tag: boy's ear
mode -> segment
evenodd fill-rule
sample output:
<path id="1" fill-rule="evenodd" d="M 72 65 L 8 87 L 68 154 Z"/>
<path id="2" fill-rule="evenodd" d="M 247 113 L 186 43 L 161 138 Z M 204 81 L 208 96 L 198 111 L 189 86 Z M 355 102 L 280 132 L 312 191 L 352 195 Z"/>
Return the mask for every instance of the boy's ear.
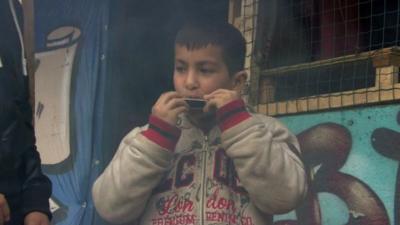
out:
<path id="1" fill-rule="evenodd" d="M 247 72 L 244 70 L 237 72 L 233 77 L 233 90 L 237 91 L 237 92 L 241 93 L 241 92 L 245 87 L 247 80 L 247 76 L 248 78 Z"/>

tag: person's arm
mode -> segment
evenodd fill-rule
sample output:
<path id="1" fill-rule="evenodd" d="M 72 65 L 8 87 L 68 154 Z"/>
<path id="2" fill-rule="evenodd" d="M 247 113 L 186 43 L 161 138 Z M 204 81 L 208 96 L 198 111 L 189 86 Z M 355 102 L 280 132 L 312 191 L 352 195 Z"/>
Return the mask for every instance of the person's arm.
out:
<path id="1" fill-rule="evenodd" d="M 122 223 L 131 222 L 140 217 L 154 188 L 158 185 L 171 164 L 174 149 L 181 132 L 175 125 L 178 115 L 185 110 L 187 106 L 182 98 L 175 92 L 169 92 L 162 95 L 153 107 L 148 126 L 144 128 L 137 128 L 131 131 L 122 141 L 114 157 L 103 173 L 99 176 L 94 185 L 92 191 L 94 204 L 97 210 L 102 217 L 108 221 L 114 223 Z"/>
<path id="2" fill-rule="evenodd" d="M 51 184 L 48 178 L 42 173 L 41 168 L 40 158 L 35 145 L 35 140 L 33 128 L 31 125 L 32 115 L 32 111 L 29 102 L 28 78 L 24 72 L 23 53 L 22 42 L 21 29 L 23 13 L 21 4 L 15 0 L 10 1 L 1 1 L 0 6 L 2 26 L 0 24 L 0 29 L 6 36 L 0 43 L 0 54 L 3 60 L 4 71 L 1 88 L 3 97 L 0 101 L 12 105 L 12 114 L 14 114 L 12 119 L 6 119 L 7 123 L 13 121 L 15 116 L 17 117 L 15 124 L 8 131 L 7 137 L 4 141 L 5 148 L 10 150 L 9 153 L 17 158 L 12 157 L 9 159 L 18 159 L 18 164 L 10 160 L 10 164 L 18 166 L 17 170 L 22 182 L 20 197 L 21 201 L 19 209 L 12 209 L 20 211 L 25 217 L 24 225 L 48 225 L 51 216 L 48 203 L 51 192 Z"/>
<path id="3" fill-rule="evenodd" d="M 146 130 L 140 128 L 136 128 L 127 135 L 122 141 L 115 155 L 110 163 L 103 173 L 98 178 L 94 184 L 92 192 L 95 206 L 99 214 L 108 221 L 114 223 L 121 223 L 130 222 L 138 218 L 142 213 L 153 190 L 161 180 L 168 168 L 172 157 L 172 151 L 166 147 L 164 148 L 148 138 L 144 136 L 144 132 L 151 132 L 158 133 L 155 129 L 150 128 Z"/>
<path id="4" fill-rule="evenodd" d="M 23 190 L 22 194 L 23 204 L 21 210 L 22 213 L 25 217 L 25 221 L 30 220 L 33 216 L 37 220 L 44 221 L 39 223 L 31 223 L 34 224 L 48 224 L 48 222 L 52 216 L 49 206 L 49 199 L 51 195 L 51 188 L 52 186 L 50 180 L 42 173 L 41 168 L 40 158 L 38 153 L 34 147 L 23 155 L 25 163 L 25 173 L 26 179 L 23 186 Z"/>
<path id="5" fill-rule="evenodd" d="M 24 180 L 22 190 L 22 199 L 21 212 L 25 219 L 25 224 L 47 225 L 52 216 L 49 206 L 49 198 L 51 197 L 52 185 L 48 177 L 44 175 L 41 169 L 41 160 L 35 144 L 34 130 L 30 123 L 20 117 L 21 123 L 21 132 L 18 133 L 18 137 L 22 143 L 23 140 L 26 150 L 20 155 L 22 163 L 21 169 L 24 174 Z"/>
<path id="6" fill-rule="evenodd" d="M 218 110 L 218 119 L 220 128 L 222 132 L 222 142 L 228 156 L 232 158 L 240 181 L 249 194 L 252 201 L 261 211 L 272 214 L 282 213 L 287 212 L 295 208 L 304 197 L 307 189 L 306 174 L 302 163 L 299 157 L 300 154 L 298 140 L 279 122 L 276 119 L 259 115 L 252 115 L 248 113 L 242 100 L 236 100 L 229 103 Z"/>

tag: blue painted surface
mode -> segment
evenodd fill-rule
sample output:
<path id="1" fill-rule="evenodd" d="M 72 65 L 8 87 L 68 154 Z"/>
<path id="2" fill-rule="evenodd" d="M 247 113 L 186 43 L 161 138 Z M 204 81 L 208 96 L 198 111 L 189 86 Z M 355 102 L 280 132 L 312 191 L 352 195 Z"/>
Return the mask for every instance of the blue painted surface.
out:
<path id="1" fill-rule="evenodd" d="M 377 195 L 383 203 L 390 220 L 390 224 L 394 224 L 394 206 L 396 175 L 398 167 L 398 161 L 388 158 L 378 153 L 371 145 L 371 136 L 374 130 L 378 128 L 387 128 L 396 131 L 400 131 L 400 127 L 396 120 L 396 117 L 400 110 L 400 105 L 387 105 L 385 106 L 374 106 L 352 109 L 348 109 L 337 111 L 298 115 L 287 116 L 278 118 L 284 123 L 296 134 L 311 127 L 321 123 L 332 122 L 345 126 L 350 131 L 352 138 L 352 147 L 346 162 L 339 171 L 353 176 L 361 180 L 369 186 Z M 331 225 L 344 224 L 348 219 L 348 210 L 345 203 L 332 194 L 324 193 L 318 193 L 320 203 L 322 216 L 323 225 Z M 275 221 L 295 218 L 294 212 L 274 217 Z"/>
<path id="2" fill-rule="evenodd" d="M 35 2 L 35 42 L 37 52 L 48 51 L 46 36 L 58 27 L 71 26 L 79 28 L 81 32 L 81 38 L 78 49 L 79 54 L 76 55 L 72 75 L 72 84 L 70 108 L 71 122 L 71 151 L 74 155 L 68 163 L 72 167 L 65 171 L 57 171 L 48 175 L 53 184 L 53 192 L 52 196 L 60 206 L 54 214 L 52 224 L 71 225 L 107 224 L 98 217 L 93 206 L 91 195 L 91 187 L 95 179 L 107 164 L 103 157 L 105 150 L 102 145 L 103 141 L 104 107 L 103 103 L 106 72 L 107 54 L 107 41 L 108 33 L 106 27 L 108 26 L 109 0 L 40 0 Z"/>

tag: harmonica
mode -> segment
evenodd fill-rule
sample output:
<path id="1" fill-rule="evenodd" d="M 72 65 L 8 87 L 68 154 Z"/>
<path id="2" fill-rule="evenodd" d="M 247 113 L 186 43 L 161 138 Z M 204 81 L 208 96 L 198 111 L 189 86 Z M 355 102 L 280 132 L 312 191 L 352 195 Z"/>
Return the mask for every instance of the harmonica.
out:
<path id="1" fill-rule="evenodd" d="M 185 100 L 188 105 L 189 105 L 190 109 L 203 109 L 206 103 L 206 101 L 202 99 L 188 98 L 185 99 Z"/>

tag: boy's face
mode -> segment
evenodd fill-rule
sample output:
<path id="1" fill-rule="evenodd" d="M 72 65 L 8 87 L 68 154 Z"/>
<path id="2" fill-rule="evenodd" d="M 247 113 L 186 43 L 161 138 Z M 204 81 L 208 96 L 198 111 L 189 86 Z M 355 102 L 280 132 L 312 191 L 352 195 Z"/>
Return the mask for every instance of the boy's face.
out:
<path id="1" fill-rule="evenodd" d="M 175 90 L 184 97 L 199 98 L 203 98 L 203 96 L 212 92 L 218 89 L 234 89 L 234 79 L 229 76 L 228 69 L 223 59 L 222 50 L 220 47 L 213 45 L 209 45 L 206 47 L 197 49 L 189 50 L 184 46 L 176 45 L 175 48 L 175 58 L 174 81 Z"/>

